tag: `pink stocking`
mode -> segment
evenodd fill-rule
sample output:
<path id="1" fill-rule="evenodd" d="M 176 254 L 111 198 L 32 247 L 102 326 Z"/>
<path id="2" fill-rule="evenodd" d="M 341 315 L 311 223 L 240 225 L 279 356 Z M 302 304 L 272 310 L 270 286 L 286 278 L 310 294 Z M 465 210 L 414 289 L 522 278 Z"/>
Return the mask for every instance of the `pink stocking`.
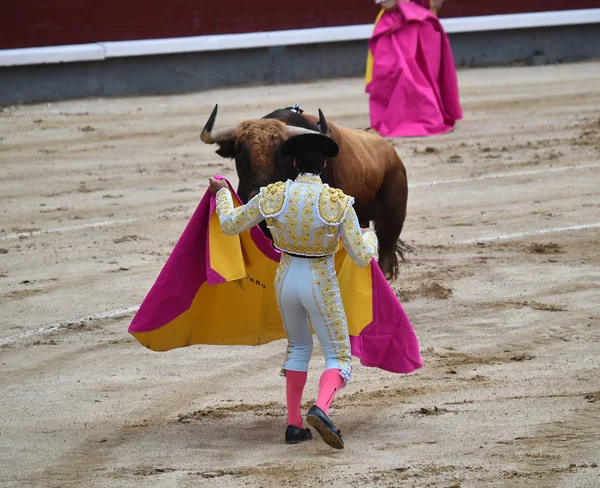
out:
<path id="1" fill-rule="evenodd" d="M 300 428 L 304 428 L 301 412 L 301 403 L 303 391 L 307 380 L 307 373 L 295 371 L 286 370 L 286 392 L 288 416 L 288 425 L 293 425 Z"/>
<path id="2" fill-rule="evenodd" d="M 316 405 L 323 410 L 329 416 L 329 408 L 337 392 L 343 387 L 344 381 L 340 374 L 340 370 L 336 369 L 327 369 L 321 376 L 319 384 L 319 392 Z"/>

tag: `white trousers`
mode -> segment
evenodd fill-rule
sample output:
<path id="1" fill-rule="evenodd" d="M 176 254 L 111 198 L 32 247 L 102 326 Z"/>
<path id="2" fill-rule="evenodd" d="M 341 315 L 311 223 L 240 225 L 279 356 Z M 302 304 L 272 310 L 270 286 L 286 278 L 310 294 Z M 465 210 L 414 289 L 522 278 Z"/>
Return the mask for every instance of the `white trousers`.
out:
<path id="1" fill-rule="evenodd" d="M 340 294 L 333 256 L 310 259 L 295 257 L 282 253 L 275 281 L 275 288 L 279 309 L 288 339 L 288 345 L 283 366 L 283 375 L 286 370 L 307 372 L 313 348 L 313 340 L 311 324 L 318 338 L 326 363 L 325 369 L 338 369 L 346 384 L 351 376 L 351 366 L 350 345 L 347 321 Z"/>

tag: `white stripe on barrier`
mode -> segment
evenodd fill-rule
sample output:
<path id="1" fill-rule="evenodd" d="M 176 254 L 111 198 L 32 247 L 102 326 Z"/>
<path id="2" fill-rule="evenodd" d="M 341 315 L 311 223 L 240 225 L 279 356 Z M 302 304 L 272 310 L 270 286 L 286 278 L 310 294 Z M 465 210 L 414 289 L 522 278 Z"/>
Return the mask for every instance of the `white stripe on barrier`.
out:
<path id="1" fill-rule="evenodd" d="M 104 47 L 100 44 L 82 44 L 78 45 L 71 45 L 28 48 L 0 50 L 0 66 L 7 66 L 30 65 L 77 62 L 88 61 L 97 61 L 105 59 L 105 52 Z"/>
<path id="2" fill-rule="evenodd" d="M 158 39 L 106 42 L 88 44 L 0 50 L 0 66 L 7 66 L 100 60 L 118 57 L 243 49 L 263 47 L 351 41 L 369 39 L 373 30 L 372 24 L 346 26 L 245 33 Z M 600 23 L 600 8 L 466 17 L 441 19 L 442 24 L 447 33 L 475 32 Z"/>

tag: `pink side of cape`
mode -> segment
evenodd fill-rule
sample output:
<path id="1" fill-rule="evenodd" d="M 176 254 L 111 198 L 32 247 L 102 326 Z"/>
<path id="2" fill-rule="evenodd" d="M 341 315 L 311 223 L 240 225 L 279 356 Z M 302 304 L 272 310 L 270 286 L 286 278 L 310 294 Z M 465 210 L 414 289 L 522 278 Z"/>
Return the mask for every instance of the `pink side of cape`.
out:
<path id="1" fill-rule="evenodd" d="M 397 11 L 388 11 L 383 14 L 375 26 L 369 45 L 373 58 L 373 78 L 365 89 L 370 95 L 370 108 L 371 126 L 384 137 L 425 136 L 449 132 L 462 116 L 459 95 L 458 83 L 454 61 L 448 38 L 437 17 L 427 9 L 413 2 L 400 2 Z"/>
<path id="2" fill-rule="evenodd" d="M 418 339 L 408 317 L 389 284 L 374 260 L 371 267 L 372 282 L 373 321 L 363 329 L 359 336 L 350 336 L 352 355 L 361 358 L 361 362 L 364 366 L 373 367 L 396 373 L 410 373 L 423 366 Z"/>
<path id="3" fill-rule="evenodd" d="M 215 209 L 215 197 L 207 192 L 198 206 L 163 268 L 128 329 L 130 333 L 150 332 L 168 324 L 188 309 L 201 285 L 206 281 L 215 285 L 224 282 L 223 277 L 210 267 L 210 261 L 208 241 L 210 216 Z M 373 322 L 364 328 L 359 336 L 350 336 L 352 355 L 361 358 L 363 365 L 398 373 L 410 373 L 422 366 L 418 341 L 407 316 L 377 264 L 374 260 L 372 266 Z M 279 261 L 280 253 L 274 247 L 257 225 L 250 230 L 253 241 L 265 256 L 274 261 Z M 240 199 L 227 181 L 235 198 Z"/>
<path id="4" fill-rule="evenodd" d="M 209 225 L 211 196 L 207 191 L 192 216 L 185 229 L 166 262 L 154 284 L 143 301 L 140 308 L 134 317 L 128 329 L 130 333 L 148 332 L 159 328 L 171 322 L 189 308 L 200 286 L 206 281 L 209 270 L 206 259 L 207 253 L 207 238 Z"/>

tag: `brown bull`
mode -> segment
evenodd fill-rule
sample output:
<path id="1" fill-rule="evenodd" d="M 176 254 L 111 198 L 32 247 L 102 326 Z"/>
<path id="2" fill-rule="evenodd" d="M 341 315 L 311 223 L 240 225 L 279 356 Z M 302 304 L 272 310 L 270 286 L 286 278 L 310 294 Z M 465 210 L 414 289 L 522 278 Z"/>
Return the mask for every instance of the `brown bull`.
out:
<path id="1" fill-rule="evenodd" d="M 202 132 L 201 139 L 208 144 L 218 143 L 219 147 L 216 153 L 225 158 L 234 158 L 239 181 L 238 194 L 244 203 L 254 196 L 263 185 L 295 178 L 297 173 L 290 160 L 281 155 L 281 146 L 287 138 L 300 133 L 317 132 L 329 135 L 339 146 L 339 154 L 329 162 L 321 176 L 324 182 L 343 191 L 355 198 L 355 208 L 362 227 L 367 227 L 372 220 L 379 242 L 379 266 L 388 279 L 396 279 L 398 272 L 398 253 L 403 259 L 403 253 L 408 247 L 399 239 L 405 219 L 408 193 L 407 177 L 405 167 L 391 144 L 378 135 L 360 130 L 340 127 L 327 122 L 319 109 L 319 118 L 298 113 L 288 109 L 277 110 L 260 119 L 247 120 L 233 127 L 213 131 L 218 105 L 214 109 Z M 263 228 L 268 235 L 268 229 Z"/>

